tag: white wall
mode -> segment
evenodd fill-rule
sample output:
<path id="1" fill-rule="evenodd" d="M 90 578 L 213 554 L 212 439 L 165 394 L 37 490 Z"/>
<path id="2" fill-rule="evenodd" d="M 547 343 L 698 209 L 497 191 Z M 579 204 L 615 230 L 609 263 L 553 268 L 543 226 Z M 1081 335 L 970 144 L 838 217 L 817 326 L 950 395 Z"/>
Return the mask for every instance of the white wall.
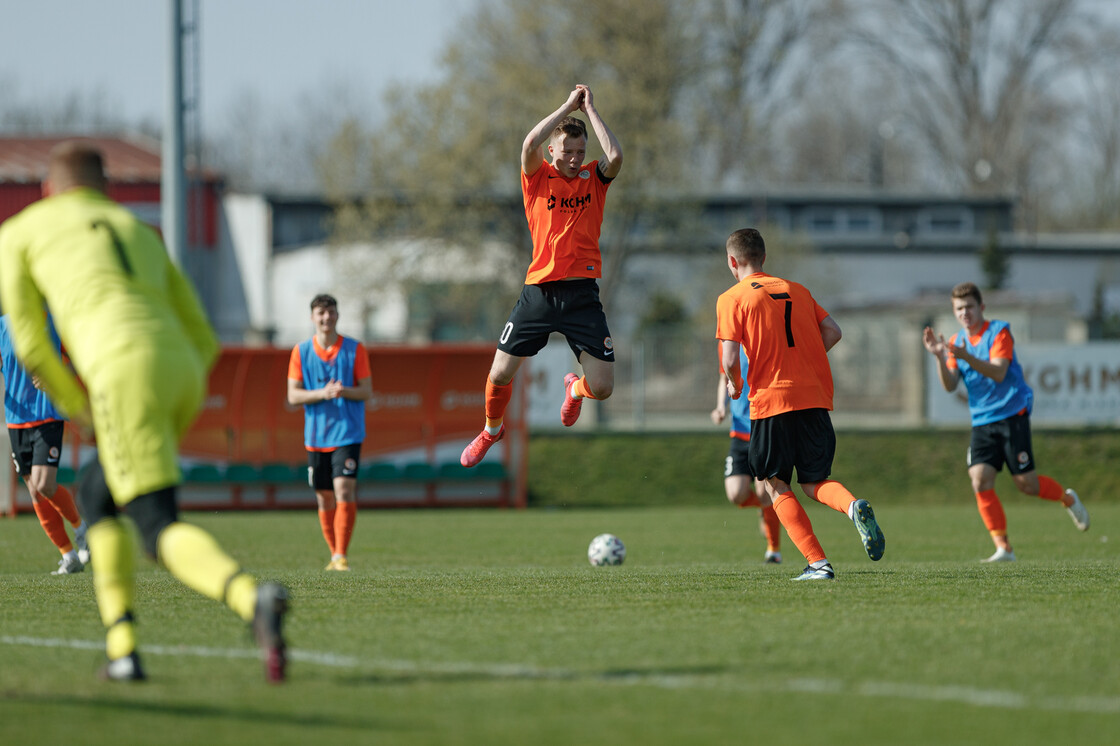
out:
<path id="1" fill-rule="evenodd" d="M 270 231 L 271 219 L 267 201 L 259 195 L 228 194 L 223 197 L 217 251 L 218 269 L 216 273 L 219 300 L 213 314 L 213 322 L 225 342 L 242 342 L 250 330 L 267 330 L 273 323 L 269 297 L 271 293 L 270 274 L 271 242 Z"/>

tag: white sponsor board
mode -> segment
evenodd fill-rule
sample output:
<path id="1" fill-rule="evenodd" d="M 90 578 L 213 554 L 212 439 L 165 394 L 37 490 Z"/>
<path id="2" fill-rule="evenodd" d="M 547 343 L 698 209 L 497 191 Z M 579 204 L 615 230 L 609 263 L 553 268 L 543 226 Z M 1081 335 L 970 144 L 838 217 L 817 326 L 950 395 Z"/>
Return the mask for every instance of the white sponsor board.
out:
<path id="1" fill-rule="evenodd" d="M 1090 425 L 1120 425 L 1120 343 L 1096 342 L 1076 344 L 1016 344 L 1016 354 L 1034 394 L 1032 424 L 1075 426 Z M 929 422 L 936 425 L 968 424 L 970 420 L 964 384 L 951 394 L 944 391 L 939 382 L 936 359 L 927 354 L 926 410 Z"/>

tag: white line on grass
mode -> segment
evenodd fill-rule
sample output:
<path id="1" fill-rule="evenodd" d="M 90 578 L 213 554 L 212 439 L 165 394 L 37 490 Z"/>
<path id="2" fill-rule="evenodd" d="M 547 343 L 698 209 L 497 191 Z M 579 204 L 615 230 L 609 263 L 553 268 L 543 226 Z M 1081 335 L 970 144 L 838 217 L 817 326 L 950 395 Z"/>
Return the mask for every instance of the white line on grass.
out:
<path id="1" fill-rule="evenodd" d="M 734 675 L 726 673 L 696 674 L 673 674 L 637 671 L 611 672 L 591 672 L 572 669 L 544 668 L 529 665 L 458 662 L 437 662 L 427 663 L 405 660 L 363 660 L 353 656 L 324 652 L 289 649 L 289 660 L 336 668 L 361 669 L 411 674 L 484 676 L 498 679 L 587 680 L 618 685 L 643 685 L 669 689 L 702 688 L 736 689 L 741 691 L 839 694 L 933 702 L 952 702 L 979 707 L 1018 710 L 1043 710 L 1105 714 L 1120 713 L 1120 698 L 1099 696 L 1034 696 L 1012 691 L 950 685 L 931 685 L 901 682 L 851 681 L 836 679 L 799 678 L 782 681 L 771 678 L 757 684 L 727 680 Z M 259 650 L 243 648 L 216 648 L 201 646 L 142 645 L 143 654 L 234 659 L 259 658 Z M 0 644 L 15 646 L 103 650 L 104 642 L 96 641 L 2 635 Z"/>

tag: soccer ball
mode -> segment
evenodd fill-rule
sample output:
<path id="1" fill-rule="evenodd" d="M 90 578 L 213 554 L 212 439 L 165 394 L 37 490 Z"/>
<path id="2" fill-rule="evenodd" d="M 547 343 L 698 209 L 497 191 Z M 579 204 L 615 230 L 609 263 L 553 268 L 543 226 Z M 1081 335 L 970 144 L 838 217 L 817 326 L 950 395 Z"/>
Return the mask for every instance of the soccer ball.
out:
<path id="1" fill-rule="evenodd" d="M 620 539 L 613 534 L 605 533 L 597 536 L 592 540 L 588 548 L 588 559 L 591 565 L 595 566 L 614 565 L 622 565 L 626 555 L 626 548 Z"/>

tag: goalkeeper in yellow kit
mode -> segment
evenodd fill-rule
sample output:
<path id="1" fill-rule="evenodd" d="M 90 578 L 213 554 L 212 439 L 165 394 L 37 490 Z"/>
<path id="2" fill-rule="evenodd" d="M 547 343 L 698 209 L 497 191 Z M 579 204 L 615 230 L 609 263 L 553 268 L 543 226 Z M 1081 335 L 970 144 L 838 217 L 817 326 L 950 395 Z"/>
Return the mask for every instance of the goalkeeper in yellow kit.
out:
<path id="1" fill-rule="evenodd" d="M 129 532 L 119 519 L 122 512 L 135 521 L 147 553 L 189 587 L 226 605 L 251 625 L 266 658 L 266 675 L 272 682 L 284 679 L 285 652 L 280 623 L 287 606 L 287 591 L 276 583 L 262 583 L 245 573 L 204 530 L 178 520 L 176 490 L 181 478 L 177 455 L 181 437 L 195 417 L 205 396 L 208 374 L 220 347 L 191 284 L 171 262 L 157 233 L 104 194 L 105 178 L 101 152 L 91 145 L 77 140 L 62 143 L 51 152 L 43 198 L 0 226 L 0 291 L 17 357 L 74 425 L 96 434 L 99 462 L 85 471 L 79 484 L 79 507 L 87 523 L 97 602 L 107 633 L 106 679 L 116 680 L 144 679 L 134 633 L 134 553 Z M 48 335 L 44 304 L 49 307 L 59 334 L 85 390 L 58 355 Z"/>

